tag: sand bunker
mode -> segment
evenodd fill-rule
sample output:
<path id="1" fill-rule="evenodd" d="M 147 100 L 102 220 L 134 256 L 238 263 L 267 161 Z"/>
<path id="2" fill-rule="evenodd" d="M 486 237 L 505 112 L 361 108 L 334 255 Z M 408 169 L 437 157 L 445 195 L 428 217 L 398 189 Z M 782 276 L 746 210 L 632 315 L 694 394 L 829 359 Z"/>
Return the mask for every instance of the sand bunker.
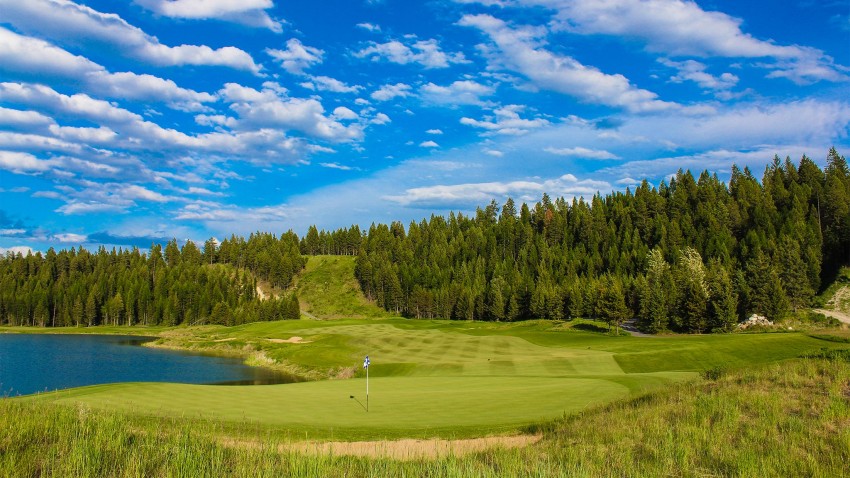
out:
<path id="1" fill-rule="evenodd" d="M 519 435 L 517 436 L 501 436 L 454 440 L 436 439 L 407 439 L 383 441 L 339 442 L 298 442 L 279 445 L 279 452 L 284 453 L 293 452 L 309 455 L 355 456 L 373 458 L 387 458 L 404 461 L 422 459 L 433 459 L 448 456 L 460 456 L 496 448 L 508 449 L 524 447 L 538 442 L 543 437 L 539 435 Z M 226 438 L 221 441 L 227 446 L 236 447 L 258 448 L 264 446 L 257 442 Z"/>
<path id="2" fill-rule="evenodd" d="M 277 343 L 285 343 L 298 344 L 311 343 L 311 341 L 305 341 L 302 337 L 294 336 L 287 339 L 267 338 L 266 340 L 270 342 Z"/>
<path id="3" fill-rule="evenodd" d="M 447 456 L 459 456 L 487 450 L 493 448 L 520 448 L 537 442 L 541 439 L 541 435 L 520 435 L 516 436 L 502 436 L 455 440 L 435 439 L 407 439 L 388 441 L 332 442 L 305 442 L 282 445 L 282 448 L 310 455 L 344 455 L 377 458 L 389 458 L 399 460 L 431 459 Z"/>

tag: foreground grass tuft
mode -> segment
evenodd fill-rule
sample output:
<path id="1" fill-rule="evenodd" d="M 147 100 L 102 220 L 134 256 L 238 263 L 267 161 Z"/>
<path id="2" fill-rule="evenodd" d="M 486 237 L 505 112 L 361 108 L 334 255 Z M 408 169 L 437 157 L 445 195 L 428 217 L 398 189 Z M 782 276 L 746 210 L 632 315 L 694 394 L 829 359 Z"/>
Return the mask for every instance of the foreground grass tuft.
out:
<path id="1" fill-rule="evenodd" d="M 494 449 L 475 454 L 405 462 L 330 455 L 306 456 L 290 451 L 286 445 L 256 429 L 253 440 L 259 446 L 242 446 L 230 438 L 235 432 L 212 421 L 191 423 L 180 419 L 141 419 L 115 412 L 95 412 L 85 407 L 0 399 L 0 475 L 9 476 L 517 476 L 850 476 L 850 363 L 840 351 L 825 358 L 798 359 L 749 370 L 728 371 L 708 381 L 698 380 L 566 417 L 537 428 L 545 434 L 541 442 L 519 450 Z M 253 432 L 247 427 L 236 432 L 244 438 Z"/>

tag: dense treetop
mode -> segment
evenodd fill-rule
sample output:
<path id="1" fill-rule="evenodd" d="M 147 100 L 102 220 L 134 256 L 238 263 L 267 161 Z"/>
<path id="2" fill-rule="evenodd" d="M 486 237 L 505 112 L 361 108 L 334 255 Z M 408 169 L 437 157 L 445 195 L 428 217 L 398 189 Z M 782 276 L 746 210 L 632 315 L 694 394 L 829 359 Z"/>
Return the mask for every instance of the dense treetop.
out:
<path id="1" fill-rule="evenodd" d="M 414 317 L 440 317 L 458 319 L 509 320 L 540 318 L 600 317 L 618 324 L 633 317 L 648 331 L 670 330 L 695 332 L 728 329 L 746 314 L 757 313 L 775 318 L 809 304 L 822 279 L 850 260 L 850 176 L 845 158 L 831 148 L 824 171 L 806 156 L 797 163 L 776 157 L 759 182 L 749 170 L 734 168 L 728 185 L 706 171 L 695 178 L 690 171 L 681 171 L 669 181 L 652 188 L 645 180 L 637 189 L 569 201 L 544 196 L 538 204 L 518 206 L 510 198 L 500 207 L 495 201 L 470 216 L 455 214 L 412 223 L 406 228 L 400 223 L 373 225 L 365 235 L 355 270 L 364 292 L 386 309 Z"/>
<path id="2" fill-rule="evenodd" d="M 305 261 L 298 252 L 298 238 L 290 232 L 279 237 L 258 232 L 247 239 L 234 236 L 219 243 L 212 239 L 206 242 L 202 251 L 190 240 L 180 248 L 174 239 L 164 247 L 155 243 L 146 255 L 135 249 L 107 251 L 104 247 L 93 253 L 83 248 L 26 255 L 10 254 L 0 260 L 0 323 L 15 325 L 36 325 L 45 326 L 119 324 L 133 325 L 218 323 L 230 325 L 260 320 L 297 319 L 300 314 L 297 300 L 293 294 L 261 300 L 257 295 L 258 277 L 279 289 L 287 287 L 295 274 L 303 268 Z"/>

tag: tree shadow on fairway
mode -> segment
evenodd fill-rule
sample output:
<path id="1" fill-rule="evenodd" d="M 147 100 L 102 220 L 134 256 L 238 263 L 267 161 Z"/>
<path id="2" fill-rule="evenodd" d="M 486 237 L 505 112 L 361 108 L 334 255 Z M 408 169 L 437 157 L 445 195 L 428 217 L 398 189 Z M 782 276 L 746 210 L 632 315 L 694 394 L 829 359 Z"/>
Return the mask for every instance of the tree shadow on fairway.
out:
<path id="1" fill-rule="evenodd" d="M 595 324 L 585 323 L 574 324 L 572 328 L 578 330 L 597 333 L 609 333 L 610 331 L 608 327 L 603 327 Z"/>

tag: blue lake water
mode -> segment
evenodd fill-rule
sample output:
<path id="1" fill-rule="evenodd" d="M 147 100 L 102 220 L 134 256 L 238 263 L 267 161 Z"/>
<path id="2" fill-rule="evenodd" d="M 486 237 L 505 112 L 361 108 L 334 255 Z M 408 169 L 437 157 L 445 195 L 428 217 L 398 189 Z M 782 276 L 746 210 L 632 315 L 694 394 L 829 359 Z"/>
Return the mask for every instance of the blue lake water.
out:
<path id="1" fill-rule="evenodd" d="M 254 385 L 295 382 L 297 378 L 245 365 L 238 359 L 143 347 L 140 344 L 153 339 L 144 337 L 107 335 L 52 335 L 0 334 L 0 396 L 12 396 L 89 385 L 122 382 L 168 382 L 202 384 Z"/>

